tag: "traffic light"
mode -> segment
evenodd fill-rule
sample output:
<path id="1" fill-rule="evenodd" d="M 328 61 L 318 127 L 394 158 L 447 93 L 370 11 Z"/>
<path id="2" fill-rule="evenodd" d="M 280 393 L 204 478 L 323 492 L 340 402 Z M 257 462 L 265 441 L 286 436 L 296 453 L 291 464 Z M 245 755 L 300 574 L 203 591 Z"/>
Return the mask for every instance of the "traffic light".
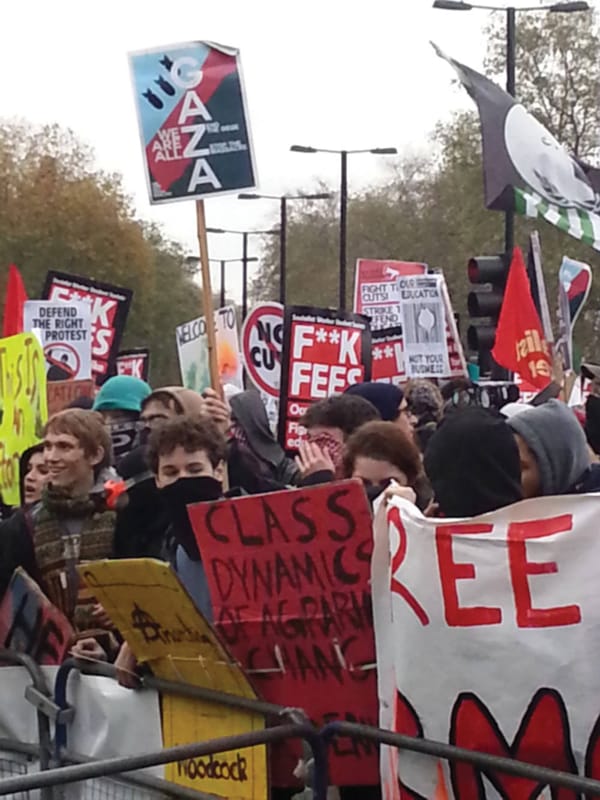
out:
<path id="1" fill-rule="evenodd" d="M 510 264 L 504 253 L 496 256 L 483 256 L 471 258 L 468 263 L 468 275 L 472 288 L 467 298 L 468 312 L 472 322 L 467 331 L 467 341 L 469 349 L 477 353 L 479 366 L 482 374 L 494 373 L 494 377 L 501 379 L 506 376 L 499 374 L 504 371 L 494 363 L 490 353 L 495 343 L 496 327 L 502 306 L 506 281 Z"/>

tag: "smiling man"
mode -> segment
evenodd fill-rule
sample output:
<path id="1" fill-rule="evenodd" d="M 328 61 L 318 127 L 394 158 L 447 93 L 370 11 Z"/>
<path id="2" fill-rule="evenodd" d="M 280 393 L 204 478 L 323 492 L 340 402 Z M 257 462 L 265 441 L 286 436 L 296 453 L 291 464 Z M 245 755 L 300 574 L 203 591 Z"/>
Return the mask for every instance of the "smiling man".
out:
<path id="1" fill-rule="evenodd" d="M 91 598 L 81 589 L 76 567 L 81 562 L 107 558 L 113 555 L 115 515 L 104 506 L 104 480 L 111 455 L 110 437 L 99 414 L 79 409 L 69 409 L 56 414 L 48 422 L 43 433 L 43 452 L 49 480 L 42 493 L 41 501 L 28 511 L 27 516 L 20 516 L 18 525 L 10 519 L 0 527 L 0 598 L 3 594 L 15 569 L 20 566 L 39 584 L 52 603 L 60 609 L 79 632 L 101 627 L 102 616 Z"/>

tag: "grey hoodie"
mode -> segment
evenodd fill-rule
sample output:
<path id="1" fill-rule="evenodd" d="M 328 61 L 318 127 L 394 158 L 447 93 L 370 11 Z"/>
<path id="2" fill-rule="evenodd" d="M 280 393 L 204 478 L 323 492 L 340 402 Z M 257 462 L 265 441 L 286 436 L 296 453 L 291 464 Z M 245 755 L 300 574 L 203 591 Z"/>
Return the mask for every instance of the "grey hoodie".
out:
<path id="1" fill-rule="evenodd" d="M 547 496 L 564 494 L 570 492 L 589 466 L 590 458 L 585 433 L 571 409 L 563 403 L 553 399 L 540 406 L 533 407 L 509 419 L 508 423 L 515 433 L 521 436 L 532 452 L 537 462 L 541 480 L 541 495 Z"/>

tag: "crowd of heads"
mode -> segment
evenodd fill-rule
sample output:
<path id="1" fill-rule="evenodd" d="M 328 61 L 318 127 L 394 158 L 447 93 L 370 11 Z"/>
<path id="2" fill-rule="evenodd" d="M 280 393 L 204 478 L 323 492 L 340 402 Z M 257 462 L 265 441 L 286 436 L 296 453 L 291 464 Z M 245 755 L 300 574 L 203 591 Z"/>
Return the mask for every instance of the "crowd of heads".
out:
<path id="1" fill-rule="evenodd" d="M 15 567 L 20 566 L 39 582 L 50 598 L 72 621 L 78 620 L 77 590 L 68 587 L 73 573 L 59 564 L 106 558 L 155 557 L 169 561 L 198 607 L 210 621 L 212 610 L 201 554 L 186 511 L 190 504 L 238 495 L 293 490 L 331 481 L 350 479 L 361 481 L 369 502 L 394 491 L 414 503 L 425 515 L 449 518 L 478 516 L 535 497 L 600 491 L 600 466 L 597 462 L 600 392 L 591 394 L 585 412 L 578 415 L 550 392 L 538 404 L 508 403 L 496 410 L 482 407 L 477 388 L 463 380 L 440 387 L 421 379 L 401 386 L 367 382 L 308 406 L 300 420 L 306 432 L 297 454 L 284 453 L 272 429 L 261 396 L 253 390 L 230 393 L 226 401 L 210 388 L 202 395 L 176 385 L 154 389 L 134 377 L 117 376 L 107 380 L 91 403 L 82 399 L 48 419 L 41 443 L 21 455 L 21 506 L 0 529 L 0 594 L 4 593 Z M 111 657 L 94 638 L 82 638 L 73 652 L 100 658 Z M 102 609 L 92 610 L 92 621 L 108 623 Z M 116 663 L 132 658 L 125 645 Z"/>

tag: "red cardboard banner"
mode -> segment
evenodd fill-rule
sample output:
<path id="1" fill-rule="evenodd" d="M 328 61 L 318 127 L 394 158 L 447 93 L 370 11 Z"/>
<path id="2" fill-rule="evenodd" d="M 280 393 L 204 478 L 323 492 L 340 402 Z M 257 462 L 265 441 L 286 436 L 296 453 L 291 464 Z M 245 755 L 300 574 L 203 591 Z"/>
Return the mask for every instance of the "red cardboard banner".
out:
<path id="1" fill-rule="evenodd" d="M 92 380 L 53 381 L 47 382 L 47 397 L 48 417 L 66 408 L 70 403 L 79 398 L 83 397 L 90 398 L 94 398 L 94 384 Z"/>
<path id="2" fill-rule="evenodd" d="M 188 508 L 208 579 L 217 629 L 231 652 L 254 683 L 260 695 L 270 702 L 303 708 L 317 725 L 340 719 L 375 725 L 378 717 L 371 596 L 369 580 L 372 543 L 371 514 L 362 485 L 354 480 L 312 488 L 198 504 Z M 370 743 L 340 740 L 333 742 L 329 781 L 335 785 L 374 785 L 378 783 L 377 749 Z M 288 743 L 272 758 L 274 786 L 288 786 L 300 751 Z"/>
<path id="3" fill-rule="evenodd" d="M 289 306 L 285 308 L 281 384 L 281 396 L 279 426 L 279 437 L 285 450 L 296 450 L 305 433 L 298 421 L 311 403 L 344 392 L 350 385 L 370 380 L 371 374 L 371 336 L 368 320 L 361 315 L 335 310 L 295 306 Z"/>
<path id="4" fill-rule="evenodd" d="M 116 369 L 115 363 L 126 322 L 133 294 L 132 290 L 118 287 L 96 281 L 92 279 L 50 270 L 47 275 L 42 297 L 43 299 L 65 301 L 82 300 L 90 303 L 92 311 L 92 376 L 100 386 L 105 377 L 112 375 Z"/>
<path id="5" fill-rule="evenodd" d="M 413 262 L 358 259 L 356 266 L 354 310 L 371 318 L 371 331 L 401 325 L 402 320 L 399 295 L 398 278 L 415 275 L 421 275 L 427 273 L 427 264 Z"/>
<path id="6" fill-rule="evenodd" d="M 148 348 L 138 348 L 119 352 L 116 363 L 118 375 L 127 375 L 135 377 L 147 382 L 149 377 L 150 363 L 150 352 Z"/>
<path id="7" fill-rule="evenodd" d="M 401 326 L 372 332 L 372 381 L 389 383 L 400 385 L 407 381 L 404 364 L 402 330 Z"/>

